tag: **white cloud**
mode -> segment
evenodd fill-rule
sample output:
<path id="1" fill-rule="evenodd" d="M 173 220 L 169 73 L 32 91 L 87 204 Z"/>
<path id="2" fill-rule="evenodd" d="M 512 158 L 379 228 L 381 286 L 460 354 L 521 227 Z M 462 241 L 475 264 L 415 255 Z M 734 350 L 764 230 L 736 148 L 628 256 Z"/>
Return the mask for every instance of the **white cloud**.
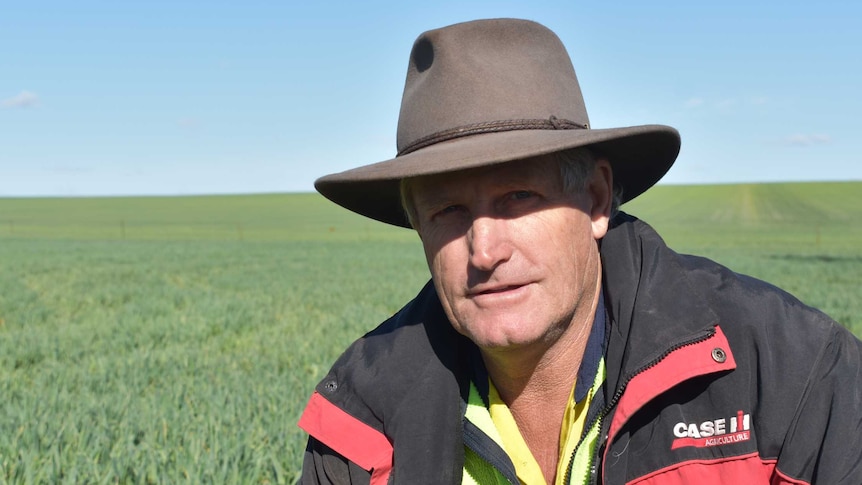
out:
<path id="1" fill-rule="evenodd" d="M 720 110 L 724 110 L 729 109 L 733 107 L 737 104 L 737 100 L 733 98 L 726 98 L 721 100 L 720 100 L 715 103 L 716 108 Z"/>
<path id="2" fill-rule="evenodd" d="M 687 108 L 695 108 L 700 106 L 704 104 L 704 100 L 702 98 L 694 97 L 686 101 L 685 106 Z"/>
<path id="3" fill-rule="evenodd" d="M 828 135 L 822 134 L 793 134 L 783 139 L 783 142 L 788 145 L 797 146 L 808 146 L 816 144 L 827 144 L 832 142 L 832 138 Z"/>
<path id="4" fill-rule="evenodd" d="M 731 97 L 720 99 L 708 99 L 701 97 L 693 97 L 688 99 L 683 106 L 688 109 L 698 109 L 705 106 L 711 107 L 719 111 L 727 111 L 732 109 L 737 106 L 743 105 L 760 106 L 767 104 L 770 100 L 764 96 L 755 96 L 750 98 L 740 99 Z"/>
<path id="5" fill-rule="evenodd" d="M 199 128 L 200 124 L 199 120 L 189 117 L 178 119 L 177 123 L 181 128 L 190 129 Z"/>
<path id="6" fill-rule="evenodd" d="M 39 100 L 37 94 L 25 90 L 12 97 L 3 99 L 0 103 L 3 107 L 10 108 L 23 108 L 35 106 Z"/>
<path id="7" fill-rule="evenodd" d="M 46 171 L 59 174 L 64 174 L 87 173 L 92 172 L 91 168 L 87 168 L 79 166 L 70 165 L 56 165 L 43 167 Z"/>

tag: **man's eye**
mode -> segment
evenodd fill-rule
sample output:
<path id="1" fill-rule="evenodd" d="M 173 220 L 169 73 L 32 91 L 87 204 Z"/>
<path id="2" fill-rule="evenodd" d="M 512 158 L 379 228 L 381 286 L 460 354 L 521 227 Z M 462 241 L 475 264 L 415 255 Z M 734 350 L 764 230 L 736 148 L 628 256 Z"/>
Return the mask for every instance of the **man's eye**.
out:
<path id="1" fill-rule="evenodd" d="M 459 211 L 461 207 L 462 206 L 455 205 L 451 205 L 446 207 L 445 207 L 434 214 L 434 217 L 444 216 L 450 214 L 452 214 Z"/>
<path id="2" fill-rule="evenodd" d="M 521 191 L 516 191 L 511 194 L 511 197 L 516 200 L 521 200 L 529 198 L 533 196 L 534 194 L 533 192 L 525 190 L 519 190 Z"/>

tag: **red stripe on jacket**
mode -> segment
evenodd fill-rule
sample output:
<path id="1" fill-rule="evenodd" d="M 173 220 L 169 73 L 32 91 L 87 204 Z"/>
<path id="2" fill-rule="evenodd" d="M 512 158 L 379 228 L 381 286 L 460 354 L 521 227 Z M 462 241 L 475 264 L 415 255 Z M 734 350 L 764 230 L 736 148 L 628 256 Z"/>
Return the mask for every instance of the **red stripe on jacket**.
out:
<path id="1" fill-rule="evenodd" d="M 698 376 L 735 369 L 736 365 L 727 340 L 720 327 L 716 326 L 714 335 L 703 341 L 683 347 L 667 355 L 661 362 L 633 377 L 626 387 L 623 395 L 619 402 L 610 427 L 609 436 L 612 438 L 629 418 L 651 400 L 685 380 Z M 720 363 L 713 355 L 715 349 L 721 349 L 725 360 Z"/>
<path id="2" fill-rule="evenodd" d="M 384 434 L 347 413 L 327 400 L 318 393 L 314 392 L 298 423 L 300 428 L 347 459 L 364 469 L 372 472 L 370 485 L 383 485 L 387 482 L 392 469 L 393 447 Z"/>

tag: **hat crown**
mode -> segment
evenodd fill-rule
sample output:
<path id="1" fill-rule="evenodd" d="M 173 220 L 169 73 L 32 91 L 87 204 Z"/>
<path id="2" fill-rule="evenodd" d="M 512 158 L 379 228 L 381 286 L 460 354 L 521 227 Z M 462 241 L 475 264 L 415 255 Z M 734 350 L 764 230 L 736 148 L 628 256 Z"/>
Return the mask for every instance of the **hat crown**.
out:
<path id="1" fill-rule="evenodd" d="M 532 21 L 511 19 L 495 19 L 462 23 L 427 32 L 419 36 L 413 46 L 410 57 L 398 124 L 397 143 L 398 153 L 403 152 L 419 141 L 441 133 L 456 132 L 476 125 L 517 120 L 548 120 L 554 118 L 568 121 L 584 127 L 590 125 L 576 75 L 567 51 L 558 37 L 546 27 Z"/>

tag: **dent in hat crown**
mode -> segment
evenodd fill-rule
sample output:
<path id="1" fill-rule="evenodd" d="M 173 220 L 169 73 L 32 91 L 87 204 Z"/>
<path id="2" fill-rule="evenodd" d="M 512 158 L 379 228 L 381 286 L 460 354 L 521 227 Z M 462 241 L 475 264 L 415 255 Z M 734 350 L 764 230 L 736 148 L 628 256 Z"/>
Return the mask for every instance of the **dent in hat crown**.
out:
<path id="1" fill-rule="evenodd" d="M 467 22 L 425 32 L 415 42 L 411 52 L 400 112 L 397 135 L 398 154 L 402 154 L 422 139 L 433 139 L 435 135 L 470 130 L 477 126 L 521 120 L 560 120 L 585 128 L 590 125 L 575 72 L 568 54 L 560 39 L 549 29 L 535 22 L 515 19 L 493 19 Z"/>

